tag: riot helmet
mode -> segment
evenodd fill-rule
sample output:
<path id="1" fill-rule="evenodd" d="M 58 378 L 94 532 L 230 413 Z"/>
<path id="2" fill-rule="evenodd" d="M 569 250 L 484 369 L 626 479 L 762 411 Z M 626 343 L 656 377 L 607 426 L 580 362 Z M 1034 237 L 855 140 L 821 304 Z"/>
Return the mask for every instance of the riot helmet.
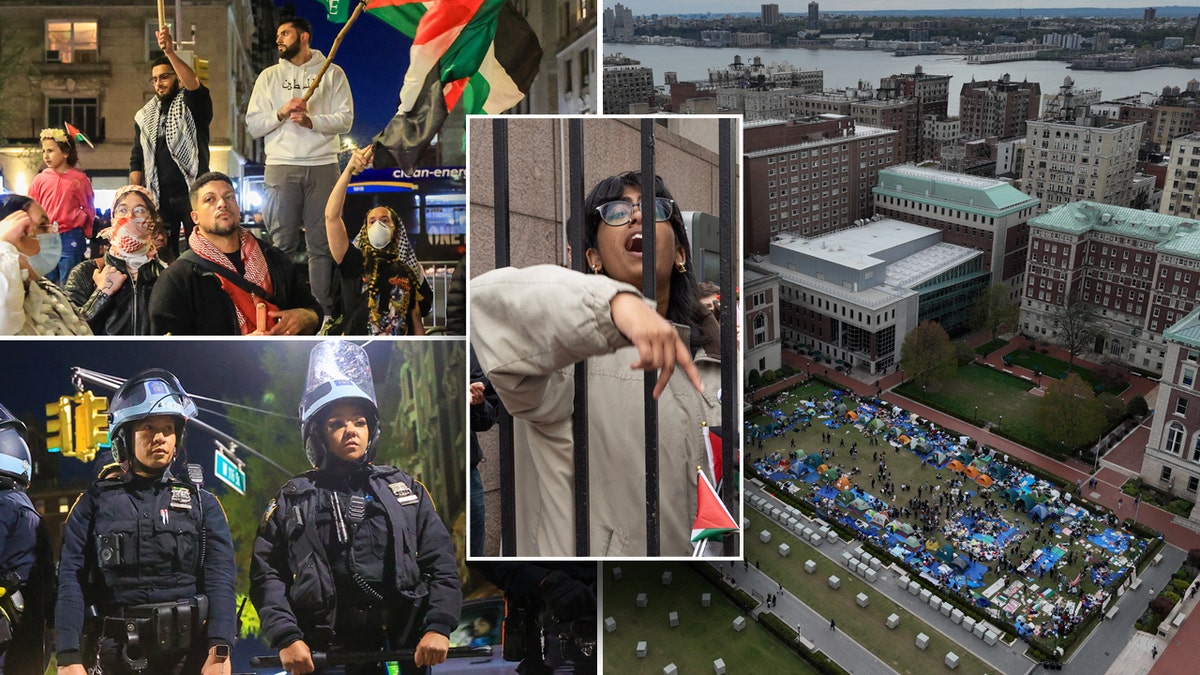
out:
<path id="1" fill-rule="evenodd" d="M 10 477 L 26 488 L 30 484 L 32 467 L 30 450 L 25 440 L 26 426 L 10 412 L 7 408 L 0 404 L 0 475 Z"/>
<path id="2" fill-rule="evenodd" d="M 184 390 L 176 377 L 168 371 L 156 368 L 143 371 L 126 380 L 113 396 L 109 406 L 109 425 L 113 460 L 123 465 L 134 459 L 132 453 L 132 434 L 128 424 L 151 416 L 164 415 L 175 419 L 177 458 L 183 446 L 186 422 L 197 415 L 196 405 Z"/>
<path id="3" fill-rule="evenodd" d="M 299 407 L 302 437 L 306 455 L 312 466 L 320 469 L 324 464 L 328 454 L 321 428 L 332 405 L 349 401 L 361 402 L 364 407 L 370 431 L 368 446 L 363 461 L 368 463 L 373 461 L 379 436 L 378 411 L 369 359 L 363 347 L 346 341 L 327 341 L 315 346 L 310 355 L 305 387 Z"/>

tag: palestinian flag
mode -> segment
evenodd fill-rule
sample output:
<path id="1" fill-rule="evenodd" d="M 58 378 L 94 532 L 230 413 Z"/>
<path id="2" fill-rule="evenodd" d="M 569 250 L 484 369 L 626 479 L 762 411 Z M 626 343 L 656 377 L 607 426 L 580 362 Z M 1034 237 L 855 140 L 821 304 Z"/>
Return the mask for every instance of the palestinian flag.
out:
<path id="1" fill-rule="evenodd" d="M 701 555 L 708 540 L 714 540 L 718 541 L 728 532 L 737 530 L 738 526 L 729 512 L 719 498 L 704 472 L 698 469 L 698 502 L 697 515 L 693 527 L 691 541 L 696 544 L 695 555 Z"/>
<path id="2" fill-rule="evenodd" d="M 376 166 L 389 155 L 406 170 L 412 169 L 421 153 L 430 143 L 451 110 L 461 103 L 466 114 L 498 114 L 519 103 L 527 94 L 538 69 L 542 53 L 537 37 L 523 17 L 505 0 L 367 0 L 367 11 L 413 40 L 408 71 L 404 75 L 397 114 L 374 141 L 389 151 L 385 153 L 376 152 Z M 354 3 L 349 0 L 326 0 L 330 21 L 345 22 Z"/>

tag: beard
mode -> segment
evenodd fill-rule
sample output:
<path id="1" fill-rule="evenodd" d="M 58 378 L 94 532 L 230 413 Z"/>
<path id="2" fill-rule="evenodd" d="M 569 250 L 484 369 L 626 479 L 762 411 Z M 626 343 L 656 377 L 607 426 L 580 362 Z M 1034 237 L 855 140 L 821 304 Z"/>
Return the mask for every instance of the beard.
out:
<path id="1" fill-rule="evenodd" d="M 237 219 L 232 219 L 227 222 L 223 220 L 217 220 L 215 218 L 213 222 L 201 228 L 204 233 L 216 236 L 228 236 L 235 233 L 240 225 Z"/>
<path id="2" fill-rule="evenodd" d="M 161 95 L 155 94 L 159 102 L 171 99 L 180 89 L 181 85 L 178 79 L 176 78 L 172 86 L 166 94 Z"/>
<path id="3" fill-rule="evenodd" d="M 301 46 L 298 40 L 297 41 L 287 46 L 280 49 L 280 58 L 284 60 L 290 60 L 297 56 L 300 52 Z"/>

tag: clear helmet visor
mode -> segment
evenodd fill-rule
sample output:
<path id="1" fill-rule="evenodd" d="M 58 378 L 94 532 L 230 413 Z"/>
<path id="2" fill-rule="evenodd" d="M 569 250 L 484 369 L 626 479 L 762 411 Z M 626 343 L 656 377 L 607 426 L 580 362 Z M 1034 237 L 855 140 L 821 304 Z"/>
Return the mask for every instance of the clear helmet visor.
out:
<path id="1" fill-rule="evenodd" d="M 373 413 L 377 409 L 375 392 L 369 359 L 364 349 L 359 345 L 340 340 L 323 342 L 314 347 L 310 355 L 305 387 L 298 411 L 303 424 L 323 408 L 336 400 L 350 398 L 363 400 L 369 403 Z"/>

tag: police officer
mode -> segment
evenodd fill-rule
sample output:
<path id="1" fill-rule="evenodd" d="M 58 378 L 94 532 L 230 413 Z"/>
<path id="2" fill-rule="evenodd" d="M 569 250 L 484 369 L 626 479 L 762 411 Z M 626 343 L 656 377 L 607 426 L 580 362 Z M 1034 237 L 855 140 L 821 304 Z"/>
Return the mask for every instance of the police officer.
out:
<path id="1" fill-rule="evenodd" d="M 100 670 L 107 675 L 133 673 L 152 675 L 230 675 L 229 649 L 235 634 L 234 555 L 228 523 L 216 496 L 199 487 L 199 466 L 187 466 L 196 483 L 173 477 L 170 467 L 182 444 L 187 421 L 198 413 L 195 405 L 172 373 L 153 368 L 128 379 L 110 401 L 109 425 L 114 461 L 80 497 L 70 512 L 64 530 L 57 605 L 57 657 L 60 675 L 85 675 L 83 654 L 90 656 L 94 645 Z"/>
<path id="2" fill-rule="evenodd" d="M 424 486 L 400 469 L 372 464 L 381 432 L 370 366 L 364 349 L 340 340 L 317 345 L 311 353 L 305 390 L 299 409 L 304 449 L 314 469 L 291 479 L 269 504 L 255 542 L 250 575 L 250 595 L 259 613 L 263 637 L 277 651 L 283 666 L 291 675 L 319 672 L 323 675 L 370 675 L 388 673 L 379 652 L 415 648 L 410 658 L 393 658 L 404 674 L 421 672 L 446 660 L 450 635 L 459 620 L 461 592 L 453 544 Z M 311 653 L 373 653 L 348 665 L 333 665 L 316 670 Z"/>
<path id="3" fill-rule="evenodd" d="M 40 517 L 25 491 L 31 479 L 31 456 L 24 438 L 26 427 L 0 404 L 0 675 L 5 672 L 5 664 L 10 646 L 14 646 L 13 633 L 24 609 L 24 600 L 21 592 L 33 569 Z"/>

